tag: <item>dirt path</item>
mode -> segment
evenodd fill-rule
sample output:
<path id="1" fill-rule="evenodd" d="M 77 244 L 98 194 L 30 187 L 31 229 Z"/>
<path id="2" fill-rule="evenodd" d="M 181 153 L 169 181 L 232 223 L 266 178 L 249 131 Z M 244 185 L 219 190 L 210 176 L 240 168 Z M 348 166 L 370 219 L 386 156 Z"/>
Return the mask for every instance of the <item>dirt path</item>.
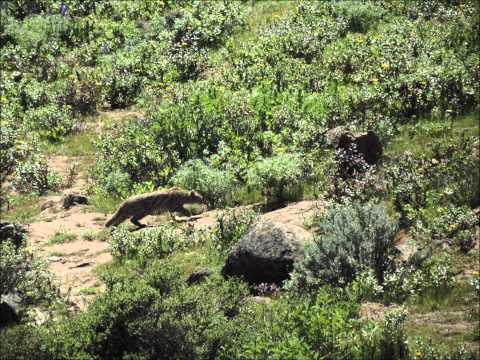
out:
<path id="1" fill-rule="evenodd" d="M 62 293 L 69 296 L 70 301 L 81 309 L 85 307 L 87 300 L 104 289 L 95 272 L 97 266 L 111 261 L 111 256 L 108 251 L 106 242 L 97 240 L 98 234 L 103 231 L 106 218 L 103 213 L 88 212 L 88 205 L 77 205 L 67 210 L 63 209 L 61 203 L 64 195 L 72 192 L 85 193 L 87 182 L 87 175 L 80 172 L 73 179 L 71 186 L 63 191 L 63 195 L 47 196 L 39 198 L 40 204 L 50 203 L 51 206 L 41 212 L 37 219 L 28 226 L 29 239 L 34 250 L 46 260 L 49 268 L 55 275 Z M 72 163 L 80 161 L 82 157 L 53 156 L 48 159 L 50 168 L 56 171 L 65 179 Z"/>

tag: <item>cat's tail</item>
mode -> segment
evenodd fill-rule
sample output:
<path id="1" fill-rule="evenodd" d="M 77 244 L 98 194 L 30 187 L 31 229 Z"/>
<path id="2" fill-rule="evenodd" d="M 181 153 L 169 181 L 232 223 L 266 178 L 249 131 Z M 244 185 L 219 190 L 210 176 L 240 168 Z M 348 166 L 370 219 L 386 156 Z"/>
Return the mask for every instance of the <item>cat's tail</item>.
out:
<path id="1" fill-rule="evenodd" d="M 105 225 L 107 227 L 113 226 L 117 226 L 128 218 L 124 211 L 124 206 L 121 206 L 115 213 L 110 220 L 107 221 Z"/>

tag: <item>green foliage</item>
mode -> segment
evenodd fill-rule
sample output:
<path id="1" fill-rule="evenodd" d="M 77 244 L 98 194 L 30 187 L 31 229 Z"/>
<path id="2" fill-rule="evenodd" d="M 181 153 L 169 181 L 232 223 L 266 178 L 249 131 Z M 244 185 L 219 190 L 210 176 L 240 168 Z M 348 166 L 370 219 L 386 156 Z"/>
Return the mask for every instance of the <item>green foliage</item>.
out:
<path id="1" fill-rule="evenodd" d="M 214 232 L 213 241 L 214 239 L 214 247 L 223 254 L 230 250 L 233 245 L 241 239 L 241 238 L 258 219 L 258 213 L 253 210 L 243 210 L 239 211 L 234 209 L 232 210 L 228 210 L 221 212 L 217 219 L 217 223 Z"/>
<path id="2" fill-rule="evenodd" d="M 0 135 L 0 181 L 3 183 L 6 179 L 6 177 L 12 173 L 18 163 L 26 158 L 39 149 L 32 143 L 31 143 L 26 135 L 19 127 L 15 125 L 13 121 L 1 120 Z"/>
<path id="3" fill-rule="evenodd" d="M 26 303 L 33 303 L 45 300 L 51 300 L 56 296 L 52 289 L 52 276 L 47 272 L 45 262 L 40 258 L 35 256 L 30 248 L 27 247 L 27 242 L 25 238 L 19 242 L 13 239 L 7 238 L 0 241 L 0 295 L 5 294 L 16 290 L 21 292 L 25 297 Z"/>
<path id="4" fill-rule="evenodd" d="M 388 201 L 415 238 L 425 245 L 445 240 L 472 256 L 478 219 L 472 209 L 479 206 L 478 142 L 479 69 L 479 7 L 474 1 L 410 0 L 260 2 L 172 0 L 157 1 L 65 0 L 62 4 L 53 0 L 13 0 L 0 4 L 0 60 L 3 68 L 0 89 L 0 181 L 13 184 L 19 192 L 42 194 L 58 187 L 59 178 L 48 169 L 42 150 L 74 156 L 96 153 L 90 197 L 95 207 L 109 213 L 126 197 L 173 183 L 200 191 L 212 207 L 258 201 L 262 193 L 270 203 L 301 198 L 303 189 L 310 187 L 333 201 Z M 290 287 L 300 293 L 315 290 L 306 297 L 277 293 L 268 306 L 250 303 L 245 283 L 221 279 L 217 272 L 225 255 L 258 217 L 254 212 L 230 210 L 221 214 L 212 232 L 167 226 L 131 232 L 121 227 L 108 236 L 115 262 L 104 267 L 101 276 L 107 287 L 81 314 L 62 314 L 41 326 L 16 325 L 0 333 L 0 358 L 76 359 L 83 358 L 168 359 L 261 358 L 284 359 L 338 358 L 365 359 L 447 359 L 474 358 L 467 351 L 442 348 L 424 341 L 405 340 L 403 309 L 386 315 L 384 323 L 357 319 L 359 301 L 404 302 L 412 306 L 448 306 L 457 289 L 450 257 L 432 255 L 422 259 L 421 252 L 405 263 L 392 261 L 394 226 L 379 206 L 354 204 L 333 207 L 322 220 L 313 222 L 321 231 L 293 275 Z M 343 179 L 325 138 L 328 129 L 343 125 L 354 131 L 375 130 L 384 145 L 400 138 L 365 176 Z M 0 293 L 16 288 L 33 299 L 41 298 L 50 286 L 44 268 L 22 242 L 19 247 L 9 241 L 0 243 Z M 84 122 L 85 115 L 95 115 L 97 108 L 125 108 L 133 104 L 141 119 L 119 119 L 109 127 L 103 126 L 95 149 L 84 149 L 100 126 Z M 39 210 L 37 195 L 9 195 L 2 190 L 0 201 L 6 218 L 30 221 Z M 212 277 L 189 288 L 184 280 L 198 264 L 214 271 Z M 472 119 L 461 136 L 463 113 Z M 476 301 L 470 292 L 466 303 Z"/>
<path id="5" fill-rule="evenodd" d="M 334 359 L 344 357 L 355 359 L 381 359 L 395 354 L 395 359 L 408 359 L 403 328 L 405 312 L 394 313 L 388 316 L 384 324 L 377 324 L 370 322 L 361 322 L 356 319 L 358 307 L 353 303 L 337 297 L 324 287 L 312 301 L 298 300 L 291 298 L 283 298 L 268 307 L 251 306 L 243 310 L 234 321 L 237 323 L 238 332 L 221 354 L 220 359 L 264 358 L 275 359 L 310 359 L 320 355 L 330 357 Z"/>
<path id="6" fill-rule="evenodd" d="M 425 227 L 417 226 L 418 231 L 421 236 L 438 240 L 446 238 L 451 239 L 453 244 L 465 253 L 472 249 L 475 244 L 476 234 L 476 227 L 479 223 L 478 216 L 467 206 L 458 207 L 450 205 L 451 206 L 440 206 L 435 209 L 431 208 L 425 211 L 425 216 L 423 217 L 426 221 Z"/>
<path id="7" fill-rule="evenodd" d="M 97 146 L 97 160 L 95 168 L 92 172 L 92 176 L 97 180 L 95 184 L 107 192 L 120 197 L 127 197 L 134 182 L 139 183 L 149 179 L 161 177 L 162 172 L 169 171 L 164 166 L 165 152 L 158 146 L 154 142 L 151 135 L 143 131 L 146 124 L 135 121 L 130 121 L 120 128 L 114 128 L 102 135 L 96 144 Z"/>
<path id="8" fill-rule="evenodd" d="M 292 188 L 299 184 L 305 176 L 304 164 L 299 154 L 282 154 L 274 157 L 261 160 L 255 163 L 252 168 L 248 171 L 247 178 L 247 184 L 252 187 L 260 188 L 263 194 L 269 202 L 281 202 L 287 199 L 285 192 L 289 187 Z"/>
<path id="9" fill-rule="evenodd" d="M 442 256 L 431 256 L 424 260 L 419 264 L 412 262 L 402 265 L 395 270 L 386 274 L 384 284 L 384 298 L 386 302 L 395 301 L 403 301 L 410 297 L 414 300 L 420 300 L 428 294 L 433 297 L 438 299 L 442 297 L 447 290 L 451 289 L 455 282 L 454 273 L 450 256 L 447 254 Z"/>
<path id="10" fill-rule="evenodd" d="M 217 277 L 199 285 L 188 287 L 175 263 L 164 260 L 152 260 L 145 269 L 131 262 L 104 275 L 107 287 L 105 293 L 98 295 L 91 303 L 86 311 L 71 318 L 64 317 L 45 325 L 41 331 L 31 331 L 42 340 L 14 352 L 24 357 L 38 345 L 40 354 L 47 354 L 52 358 L 108 358 L 189 359 L 214 358 L 225 342 L 229 340 L 234 329 L 225 316 L 240 306 L 240 301 L 247 293 L 245 286 L 237 282 L 223 280 Z M 11 343 L 11 336 L 16 336 L 19 341 L 25 338 L 12 332 L 2 333 L 1 343 Z M 0 357 L 4 355 L 2 346 Z"/>
<path id="11" fill-rule="evenodd" d="M 49 170 L 46 159 L 42 156 L 36 154 L 21 163 L 17 164 L 13 178 L 12 184 L 17 191 L 24 193 L 35 192 L 39 194 L 43 194 L 49 190 L 56 190 L 60 186 L 61 180 L 58 174 Z"/>
<path id="12" fill-rule="evenodd" d="M 461 135 L 450 138 L 448 142 L 438 141 L 433 140 L 424 152 L 417 154 L 407 153 L 395 156 L 386 172 L 390 182 L 390 193 L 393 199 L 396 210 L 400 212 L 402 220 L 405 224 L 413 226 L 414 233 L 427 240 L 448 237 L 464 251 L 468 251 L 473 244 L 472 239 L 474 231 L 474 227 L 478 222 L 469 208 L 478 206 L 480 193 L 473 184 L 479 184 L 480 176 L 478 165 L 478 136 L 471 136 Z"/>
<path id="13" fill-rule="evenodd" d="M 176 250 L 185 248 L 190 245 L 193 245 L 192 240 L 184 233 L 178 229 L 169 225 L 165 225 L 141 231 L 133 232 L 128 231 L 126 227 L 120 227 L 114 231 L 109 242 L 110 250 L 113 256 L 119 259 L 127 259 L 138 258 L 146 260 L 157 258 L 161 258 L 167 256 Z"/>
<path id="14" fill-rule="evenodd" d="M 445 346 L 442 344 L 434 344 L 432 341 L 419 338 L 418 337 L 412 347 L 413 350 L 411 352 L 418 358 L 428 360 L 440 359 L 441 360 L 473 360 L 477 358 L 476 350 L 468 349 L 466 348 L 465 344 L 459 344 L 454 349 L 450 346 Z"/>
<path id="15" fill-rule="evenodd" d="M 48 245 L 63 244 L 63 243 L 72 242 L 76 240 L 77 239 L 77 235 L 76 234 L 60 231 L 56 231 L 54 235 L 48 240 Z"/>
<path id="16" fill-rule="evenodd" d="M 394 240 L 397 228 L 395 224 L 390 220 L 384 208 L 379 205 L 354 203 L 350 205 L 336 206 L 329 208 L 327 212 L 319 222 L 322 234 L 314 239 L 313 243 L 306 246 L 305 253 L 305 259 L 296 264 L 289 287 L 297 292 L 306 292 L 314 290 L 325 284 L 336 286 L 344 286 L 354 280 L 357 275 L 366 270 L 372 269 L 378 281 L 382 284 L 386 272 L 392 268 L 393 264 Z"/>
<path id="17" fill-rule="evenodd" d="M 171 180 L 172 184 L 187 189 L 196 190 L 203 196 L 211 207 L 217 207 L 220 205 L 224 204 L 234 189 L 236 181 L 233 175 L 230 171 L 217 169 L 213 168 L 201 160 L 192 160 L 185 163 L 176 173 Z"/>
<path id="18" fill-rule="evenodd" d="M 103 58 L 100 67 L 102 71 L 100 75 L 100 79 L 102 92 L 102 99 L 112 108 L 123 108 L 133 104 L 142 87 L 143 79 L 141 75 L 145 70 L 143 69 L 145 60 L 140 49 L 135 48 L 135 51 L 128 50 L 128 51 L 117 52 L 111 56 Z"/>

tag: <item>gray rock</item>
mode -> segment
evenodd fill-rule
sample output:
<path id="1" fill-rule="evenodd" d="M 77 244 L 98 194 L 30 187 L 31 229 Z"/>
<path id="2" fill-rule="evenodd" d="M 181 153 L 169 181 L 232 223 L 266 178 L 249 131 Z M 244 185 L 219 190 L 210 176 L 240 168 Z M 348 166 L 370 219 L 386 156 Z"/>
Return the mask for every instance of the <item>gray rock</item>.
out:
<path id="1" fill-rule="evenodd" d="M 11 323 L 19 321 L 23 313 L 23 301 L 20 295 L 16 292 L 12 292 L 5 295 L 0 295 L 0 328 L 1 328 Z"/>
<path id="2" fill-rule="evenodd" d="M 4 241 L 8 239 L 12 241 L 18 248 L 22 243 L 25 235 L 27 231 L 25 227 L 21 225 L 16 223 L 0 222 L 0 242 Z"/>
<path id="3" fill-rule="evenodd" d="M 69 209 L 73 206 L 79 204 L 88 204 L 88 199 L 86 196 L 79 194 L 75 193 L 71 193 L 64 196 L 63 201 L 63 208 L 68 210 Z"/>
<path id="4" fill-rule="evenodd" d="M 280 285 L 283 281 L 289 278 L 289 274 L 293 269 L 294 262 L 303 257 L 303 243 L 296 234 L 295 228 L 269 220 L 265 220 L 254 225 L 233 248 L 230 252 L 223 270 L 223 276 L 239 276 L 245 278 L 250 284 L 269 283 L 275 283 Z"/>
<path id="5" fill-rule="evenodd" d="M 327 132 L 327 142 L 335 148 L 350 151 L 352 143 L 354 144 L 356 149 L 362 156 L 366 163 L 373 165 L 379 161 L 383 153 L 383 147 L 378 136 L 371 130 L 365 133 L 354 134 L 348 131 L 343 127 L 338 127 L 332 129 Z"/>

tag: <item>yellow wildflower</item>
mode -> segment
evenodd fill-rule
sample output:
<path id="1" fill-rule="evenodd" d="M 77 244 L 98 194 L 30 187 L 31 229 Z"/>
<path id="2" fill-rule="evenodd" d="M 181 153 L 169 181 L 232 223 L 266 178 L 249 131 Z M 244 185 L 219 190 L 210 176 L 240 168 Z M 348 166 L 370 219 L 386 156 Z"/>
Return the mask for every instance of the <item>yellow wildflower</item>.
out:
<path id="1" fill-rule="evenodd" d="M 390 68 L 390 64 L 388 63 L 382 63 L 381 67 L 385 70 L 388 70 Z"/>

